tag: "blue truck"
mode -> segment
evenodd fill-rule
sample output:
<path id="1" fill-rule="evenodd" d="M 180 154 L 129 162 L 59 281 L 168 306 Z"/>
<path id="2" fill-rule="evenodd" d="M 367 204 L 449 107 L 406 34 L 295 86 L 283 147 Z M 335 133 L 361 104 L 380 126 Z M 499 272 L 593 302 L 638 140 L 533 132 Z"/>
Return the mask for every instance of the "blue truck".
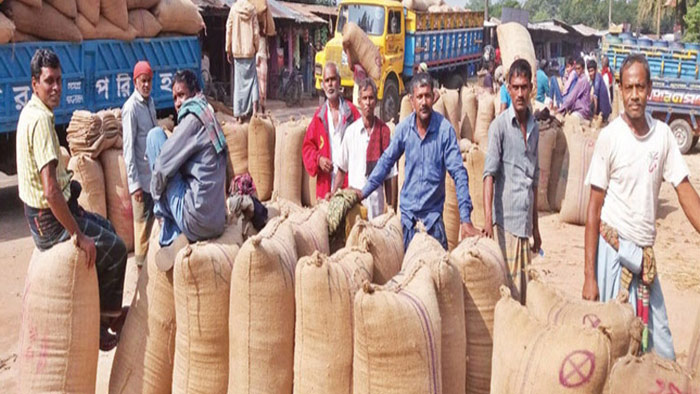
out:
<path id="1" fill-rule="evenodd" d="M 687 153 L 697 143 L 700 136 L 700 71 L 700 47 L 696 44 L 688 44 L 674 43 L 670 46 L 664 41 L 654 41 L 643 39 L 638 40 L 628 37 L 622 40 L 617 37 L 606 37 L 602 44 L 602 55 L 608 58 L 611 69 L 619 81 L 619 71 L 623 61 L 630 53 L 641 53 L 645 55 L 649 63 L 652 80 L 652 91 L 648 99 L 647 110 L 655 118 L 663 121 L 670 125 L 682 153 Z"/>
<path id="2" fill-rule="evenodd" d="M 132 73 L 134 64 L 139 60 L 149 60 L 154 72 L 152 95 L 157 110 L 173 109 L 172 88 L 172 79 L 176 71 L 189 68 L 201 76 L 201 48 L 196 35 L 127 41 L 109 40 L 93 40 L 80 43 L 56 42 L 34 42 L 0 45 L 0 171 L 10 175 L 16 173 L 15 147 L 15 131 L 20 112 L 31 96 L 31 86 L 30 59 L 38 48 L 50 48 L 57 53 L 61 61 L 63 82 L 61 104 L 55 111 L 55 121 L 60 136 L 63 141 L 65 128 L 75 110 L 88 110 L 94 112 L 108 108 L 121 107 L 133 91 Z"/>

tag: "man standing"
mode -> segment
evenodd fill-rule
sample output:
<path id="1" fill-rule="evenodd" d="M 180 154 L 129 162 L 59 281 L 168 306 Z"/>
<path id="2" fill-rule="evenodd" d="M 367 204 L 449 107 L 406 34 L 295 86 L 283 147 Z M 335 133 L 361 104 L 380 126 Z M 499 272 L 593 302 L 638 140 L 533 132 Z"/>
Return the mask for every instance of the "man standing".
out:
<path id="1" fill-rule="evenodd" d="M 593 103 L 592 107 L 595 115 L 601 114 L 604 121 L 607 121 L 612 110 L 608 93 L 608 89 L 601 74 L 597 73 L 597 63 L 593 60 L 588 61 L 588 73 L 593 86 L 593 96 L 592 94 Z"/>
<path id="2" fill-rule="evenodd" d="M 258 20 L 255 7 L 247 0 L 237 0 L 231 8 L 226 24 L 226 50 L 228 63 L 234 64 L 234 77 L 235 85 L 234 89 L 233 106 L 234 116 L 240 120 L 251 114 L 255 114 L 258 110 L 259 92 L 256 65 L 256 54 L 258 50 L 260 33 Z"/>
<path id="3" fill-rule="evenodd" d="M 123 145 L 123 154 L 126 166 L 129 191 L 131 195 L 134 224 L 134 232 L 135 244 L 134 251 L 136 264 L 140 271 L 146 258 L 150 233 L 154 222 L 153 207 L 153 202 L 150 192 L 151 173 L 146 154 L 146 141 L 149 131 L 157 126 L 156 113 L 154 102 L 150 95 L 152 88 L 152 81 L 153 73 L 149 63 L 145 61 L 139 61 L 134 68 L 133 77 L 135 86 L 135 90 L 122 107 Z"/>
<path id="4" fill-rule="evenodd" d="M 665 358 L 675 359 L 675 355 L 663 295 L 656 268 L 653 248 L 656 232 L 655 224 L 661 183 L 665 180 L 675 187 L 681 207 L 696 231 L 700 232 L 700 198 L 689 181 L 689 172 L 680 152 L 673 134 L 668 125 L 653 118 L 645 112 L 647 99 L 652 87 L 648 62 L 643 54 L 635 54 L 627 57 L 620 68 L 621 88 L 624 112 L 602 130 L 596 144 L 586 180 L 586 184 L 591 186 L 585 233 L 585 259 L 583 299 L 606 302 L 615 298 L 621 289 L 630 290 L 630 302 L 645 324 L 642 340 L 643 351 L 653 350 Z"/>
<path id="5" fill-rule="evenodd" d="M 555 75 L 550 78 L 550 88 L 555 106 L 561 106 L 563 103 L 565 98 L 573 85 L 575 85 L 577 79 L 577 75 L 574 69 L 574 64 L 575 62 L 573 57 L 569 57 L 564 65 L 563 75 L 562 77 L 564 81 L 563 91 Z M 560 73 L 562 72 L 560 68 Z"/>
<path id="6" fill-rule="evenodd" d="M 584 74 L 585 70 L 584 62 L 582 58 L 577 58 L 575 62 L 574 71 L 576 74 L 576 83 L 571 87 L 569 92 L 567 92 L 562 105 L 559 109 L 560 112 L 565 113 L 571 113 L 583 119 L 587 120 L 591 120 L 591 86 Z"/>
<path id="7" fill-rule="evenodd" d="M 548 77 L 545 71 L 547 64 L 547 60 L 541 59 L 538 64 L 538 69 L 536 75 L 537 83 L 537 87 L 536 100 L 545 104 L 546 98 L 550 97 L 550 90 Z"/>
<path id="8" fill-rule="evenodd" d="M 489 61 L 486 68 L 486 73 L 483 80 L 483 88 L 489 93 L 494 93 L 494 88 L 495 82 L 494 77 L 495 65 L 493 61 Z"/>
<path id="9" fill-rule="evenodd" d="M 613 96 L 613 86 L 614 80 L 613 75 L 609 67 L 609 61 L 607 56 L 603 56 L 601 60 L 601 64 L 602 68 L 601 70 L 601 74 L 608 90 L 609 94 L 610 101 L 612 102 Z"/>
<path id="10" fill-rule="evenodd" d="M 155 215 L 163 220 L 159 241 L 161 246 L 172 246 L 158 250 L 156 261 L 160 269 L 166 271 L 172 267 L 175 253 L 187 243 L 214 238 L 224 233 L 226 210 L 226 193 L 228 162 L 228 150 L 223 132 L 210 107 L 200 92 L 196 75 L 190 70 L 176 72 L 173 82 L 173 97 L 178 120 L 178 125 L 169 139 L 161 128 L 150 130 L 147 140 L 147 154 L 152 173 L 150 189 L 153 197 Z"/>
<path id="11" fill-rule="evenodd" d="M 330 194 L 338 167 L 337 161 L 340 155 L 343 138 L 347 127 L 361 116 L 353 104 L 345 100 L 340 93 L 340 77 L 335 63 L 327 62 L 323 71 L 323 86 L 326 97 L 326 101 L 316 111 L 307 129 L 302 148 L 303 162 L 308 175 L 317 177 L 317 198 L 324 199 Z M 343 179 L 342 187 L 347 187 L 347 179 Z"/>
<path id="12" fill-rule="evenodd" d="M 60 160 L 59 142 L 54 126 L 54 109 L 60 104 L 62 85 L 62 72 L 58 56 L 52 50 L 38 49 L 31 60 L 31 79 L 33 95 L 21 112 L 17 126 L 16 145 L 17 169 L 19 195 L 24 204 L 24 210 L 35 245 L 38 249 L 44 251 L 75 236 L 77 247 L 86 253 L 88 268 L 95 266 L 97 271 L 100 303 L 100 350 L 109 351 L 117 345 L 119 332 L 126 314 L 122 312 L 122 295 L 127 256 L 126 246 L 106 219 L 96 214 L 84 211 L 77 202 L 81 189 L 80 185 L 71 179 L 71 174 Z"/>
<path id="13" fill-rule="evenodd" d="M 411 99 L 414 112 L 397 125 L 394 136 L 369 177 L 363 189 L 356 191 L 360 199 L 370 196 L 384 181 L 402 154 L 406 154 L 405 171 L 406 176 L 402 190 L 400 207 L 405 250 L 413 238 L 416 224 L 420 221 L 424 224 L 428 234 L 436 238 L 447 250 L 447 240 L 442 215 L 445 198 L 445 176 L 446 170 L 455 181 L 461 222 L 461 238 L 477 235 L 478 231 L 473 226 L 470 218 L 472 206 L 468 185 L 468 175 L 462 163 L 455 131 L 448 121 L 440 114 L 432 110 L 433 100 L 433 81 L 428 73 L 417 73 L 411 83 Z"/>
<path id="14" fill-rule="evenodd" d="M 338 162 L 338 169 L 331 195 L 335 192 L 343 182 L 347 173 L 349 188 L 361 189 L 365 186 L 368 177 L 372 172 L 382 154 L 388 148 L 391 137 L 391 133 L 387 125 L 374 115 L 377 89 L 371 78 L 366 78 L 357 85 L 360 93 L 361 117 L 347 128 L 342 144 Z M 393 165 L 387 179 L 372 193 L 362 203 L 367 209 L 367 217 L 371 219 L 384 213 L 385 207 L 385 201 L 392 201 L 391 178 L 398 175 L 397 167 Z"/>
<path id="15" fill-rule="evenodd" d="M 512 281 L 518 292 L 520 302 L 524 304 L 526 299 L 527 279 L 526 271 L 531 262 L 531 252 L 538 252 L 541 244 L 538 222 L 537 201 L 537 187 L 539 178 L 538 149 L 539 132 L 537 123 L 528 106 L 530 93 L 532 89 L 530 65 L 525 59 L 517 59 L 511 66 L 509 73 L 509 91 L 512 101 L 511 107 L 496 118 L 491 124 L 489 130 L 489 143 L 483 172 L 484 182 L 483 196 L 485 216 L 485 227 L 482 233 L 494 239 L 493 225 L 496 227 L 495 236 L 507 263 Z M 530 248 L 529 239 L 532 235 L 535 244 Z"/>
<path id="16" fill-rule="evenodd" d="M 259 100 L 258 109 L 262 114 L 265 110 L 267 94 L 268 61 L 269 57 L 268 40 L 264 35 L 259 38 L 259 46 L 256 55 L 256 66 L 259 88 Z"/>

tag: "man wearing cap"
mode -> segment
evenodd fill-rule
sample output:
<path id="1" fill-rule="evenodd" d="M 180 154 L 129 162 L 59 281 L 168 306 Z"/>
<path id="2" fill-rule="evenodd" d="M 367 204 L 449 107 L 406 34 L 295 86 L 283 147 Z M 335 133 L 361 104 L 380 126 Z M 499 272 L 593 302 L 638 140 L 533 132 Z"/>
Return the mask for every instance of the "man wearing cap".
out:
<path id="1" fill-rule="evenodd" d="M 134 222 L 135 256 L 136 265 L 140 270 L 145 260 L 148 249 L 148 242 L 154 220 L 153 209 L 153 202 L 150 191 L 151 173 L 146 155 L 146 140 L 149 131 L 157 126 L 156 115 L 154 100 L 150 97 L 153 73 L 149 63 L 145 61 L 139 61 L 133 69 L 134 91 L 122 108 L 123 138 L 123 154 L 126 166 L 129 191 L 131 195 Z"/>

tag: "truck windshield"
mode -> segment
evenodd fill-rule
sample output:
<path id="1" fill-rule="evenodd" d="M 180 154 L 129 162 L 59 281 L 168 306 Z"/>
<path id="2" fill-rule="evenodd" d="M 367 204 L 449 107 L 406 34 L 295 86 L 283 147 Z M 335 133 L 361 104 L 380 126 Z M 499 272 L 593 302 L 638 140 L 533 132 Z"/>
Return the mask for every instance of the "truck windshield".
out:
<path id="1" fill-rule="evenodd" d="M 346 22 L 349 21 L 358 25 L 367 35 L 380 36 L 384 33 L 385 15 L 384 7 L 380 6 L 376 6 L 356 4 L 351 4 L 349 5 L 344 5 L 340 8 L 339 19 L 337 26 L 337 31 L 341 32 Z"/>

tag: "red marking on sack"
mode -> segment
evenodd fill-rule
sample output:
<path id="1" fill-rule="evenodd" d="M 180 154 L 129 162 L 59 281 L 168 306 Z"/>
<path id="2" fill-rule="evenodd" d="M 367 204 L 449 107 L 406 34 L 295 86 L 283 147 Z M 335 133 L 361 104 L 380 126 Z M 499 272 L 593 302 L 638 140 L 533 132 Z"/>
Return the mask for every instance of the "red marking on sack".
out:
<path id="1" fill-rule="evenodd" d="M 595 356 L 592 352 L 585 350 L 581 350 L 570 353 L 563 361 L 560 369 L 559 378 L 561 385 L 568 388 L 578 387 L 589 382 L 595 369 Z"/>
<path id="2" fill-rule="evenodd" d="M 592 328 L 596 328 L 600 325 L 601 321 L 601 320 L 596 314 L 590 313 L 585 315 L 584 314 L 582 321 L 585 326 L 588 326 Z"/>

